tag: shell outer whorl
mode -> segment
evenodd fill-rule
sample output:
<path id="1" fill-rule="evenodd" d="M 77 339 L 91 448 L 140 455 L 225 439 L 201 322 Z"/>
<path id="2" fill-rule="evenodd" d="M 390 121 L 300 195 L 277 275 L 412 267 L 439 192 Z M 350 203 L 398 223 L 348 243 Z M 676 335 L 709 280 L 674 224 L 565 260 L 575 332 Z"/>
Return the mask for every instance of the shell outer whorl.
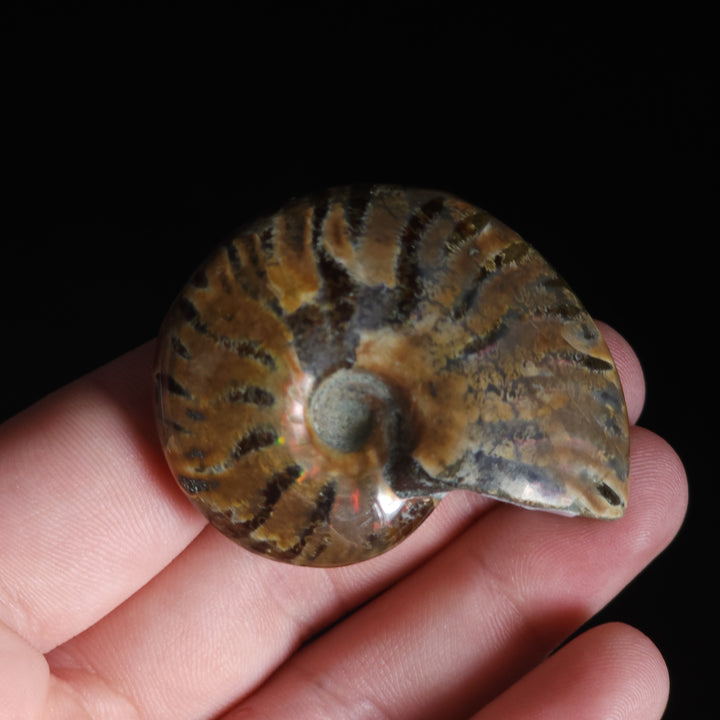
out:
<path id="1" fill-rule="evenodd" d="M 168 312 L 160 332 L 155 371 L 158 427 L 166 458 L 181 488 L 218 529 L 248 549 L 275 559 L 303 565 L 336 566 L 364 560 L 390 549 L 421 524 L 444 493 L 456 489 L 472 490 L 527 507 L 599 518 L 620 517 L 627 501 L 628 421 L 617 371 L 599 331 L 573 292 L 532 247 L 488 213 L 443 192 L 374 186 L 368 190 L 337 187 L 318 197 L 295 200 L 272 216 L 255 221 L 217 249 L 189 281 Z"/>

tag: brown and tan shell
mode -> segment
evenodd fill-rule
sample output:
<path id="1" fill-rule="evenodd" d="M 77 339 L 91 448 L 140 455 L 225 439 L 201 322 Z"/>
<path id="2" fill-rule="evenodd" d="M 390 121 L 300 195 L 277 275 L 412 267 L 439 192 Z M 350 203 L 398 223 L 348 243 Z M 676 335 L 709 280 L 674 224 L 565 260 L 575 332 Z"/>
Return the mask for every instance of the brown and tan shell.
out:
<path id="1" fill-rule="evenodd" d="M 217 250 L 193 276 L 170 309 L 160 333 L 155 374 L 160 435 L 168 463 L 181 488 L 217 528 L 243 546 L 269 557 L 301 565 L 336 566 L 364 560 L 390 549 L 420 525 L 444 494 L 455 489 L 471 490 L 528 507 L 598 518 L 622 516 L 627 499 L 628 422 L 617 371 L 598 329 L 569 287 L 534 249 L 490 214 L 443 192 L 376 186 L 369 189 L 336 188 L 319 197 L 296 200 L 272 216 L 254 222 Z"/>

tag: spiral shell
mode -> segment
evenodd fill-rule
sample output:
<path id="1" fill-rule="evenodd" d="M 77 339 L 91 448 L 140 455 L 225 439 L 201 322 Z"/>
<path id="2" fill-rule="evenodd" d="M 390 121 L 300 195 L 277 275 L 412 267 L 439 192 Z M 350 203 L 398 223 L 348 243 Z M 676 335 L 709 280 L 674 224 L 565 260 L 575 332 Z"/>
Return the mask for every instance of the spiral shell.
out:
<path id="1" fill-rule="evenodd" d="M 626 504 L 628 465 L 628 421 L 617 371 L 600 333 L 572 291 L 532 247 L 490 214 L 446 193 L 376 185 L 370 189 L 336 188 L 319 197 L 296 200 L 272 216 L 254 222 L 217 250 L 193 276 L 170 309 L 160 333 L 155 370 L 158 425 L 168 463 L 181 488 L 217 528 L 244 547 L 269 557 L 301 565 L 336 566 L 364 560 L 390 549 L 420 525 L 448 490 L 470 490 L 528 507 L 599 518 L 620 517 Z"/>

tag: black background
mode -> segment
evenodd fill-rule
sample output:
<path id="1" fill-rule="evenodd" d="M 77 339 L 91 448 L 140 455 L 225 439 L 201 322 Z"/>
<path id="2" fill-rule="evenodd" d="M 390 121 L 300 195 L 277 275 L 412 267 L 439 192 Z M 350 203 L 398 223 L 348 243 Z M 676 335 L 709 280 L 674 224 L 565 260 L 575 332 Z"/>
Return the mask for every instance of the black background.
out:
<path id="1" fill-rule="evenodd" d="M 3 380 L 0 419 L 8 417 L 58 387 L 152 337 L 175 293 L 209 250 L 242 223 L 285 202 L 290 197 L 344 182 L 390 182 L 448 190 L 489 210 L 533 243 L 571 284 L 593 315 L 610 323 L 630 340 L 644 365 L 649 395 L 641 423 L 670 440 L 686 465 L 691 485 L 690 512 L 677 541 L 593 621 L 622 620 L 639 627 L 658 644 L 670 667 L 672 686 L 667 718 L 710 718 L 715 696 L 717 603 L 707 584 L 718 566 L 712 491 L 717 480 L 709 459 L 717 367 L 716 255 L 717 235 L 717 60 L 709 17 L 653 9 L 652 16 L 506 9 L 401 3 L 358 6 L 318 3 L 287 9 L 272 1 L 250 11 L 239 3 L 204 4 L 201 12 L 176 3 L 18 3 L 7 3 L 2 27 L 3 119 L 0 354 Z"/>

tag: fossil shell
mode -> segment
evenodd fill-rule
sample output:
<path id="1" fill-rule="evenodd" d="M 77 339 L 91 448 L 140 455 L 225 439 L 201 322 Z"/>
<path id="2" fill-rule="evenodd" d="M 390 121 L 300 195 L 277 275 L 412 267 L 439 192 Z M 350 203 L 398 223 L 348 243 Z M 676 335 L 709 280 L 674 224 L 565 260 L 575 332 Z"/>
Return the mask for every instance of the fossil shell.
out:
<path id="1" fill-rule="evenodd" d="M 369 189 L 337 188 L 319 197 L 296 200 L 274 215 L 252 223 L 214 253 L 193 276 L 170 309 L 161 330 L 155 370 L 158 425 L 167 460 L 181 488 L 218 529 L 248 549 L 278 560 L 304 565 L 335 566 L 364 560 L 390 549 L 420 525 L 448 490 L 468 489 L 527 507 L 599 518 L 620 517 L 626 504 L 628 464 L 628 422 L 618 375 L 602 336 L 577 298 L 545 260 L 517 234 L 484 211 L 443 192 L 376 186 Z"/>

